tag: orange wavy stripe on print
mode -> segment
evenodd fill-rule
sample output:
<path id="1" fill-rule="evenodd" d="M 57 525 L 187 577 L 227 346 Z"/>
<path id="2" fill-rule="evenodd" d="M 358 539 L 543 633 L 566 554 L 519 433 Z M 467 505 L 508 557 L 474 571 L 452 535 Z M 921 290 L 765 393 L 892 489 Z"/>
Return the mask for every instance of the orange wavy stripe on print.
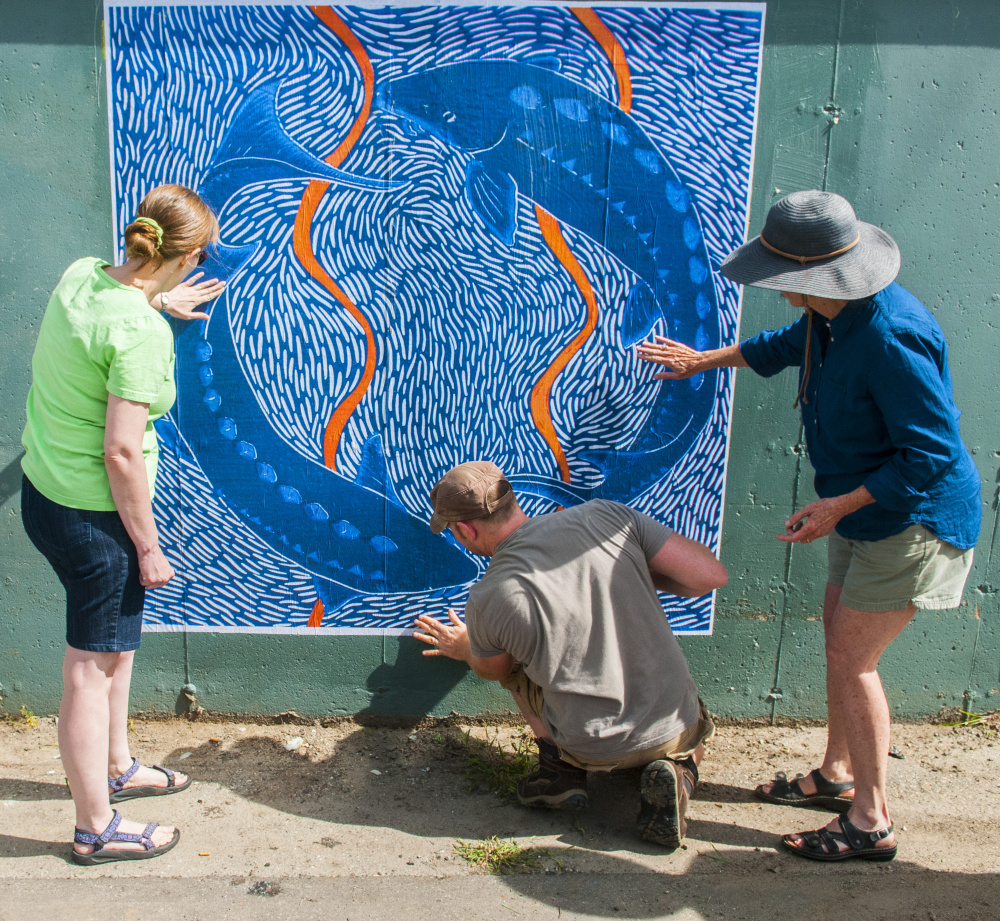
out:
<path id="1" fill-rule="evenodd" d="M 328 183 L 313 180 L 306 188 L 296 218 L 293 234 L 293 249 L 300 262 L 309 274 L 335 296 L 361 327 L 366 336 L 366 361 L 362 376 L 355 388 L 339 406 L 327 424 L 324 434 L 324 462 L 330 469 L 336 469 L 336 454 L 344 428 L 369 387 L 374 374 L 376 359 L 373 329 L 367 319 L 353 302 L 337 285 L 316 259 L 311 242 L 311 226 L 313 217 L 321 199 L 329 187 Z M 334 168 L 342 163 L 362 132 L 370 112 L 373 97 L 374 73 L 370 60 L 362 45 L 347 25 L 332 8 L 315 6 L 309 9 L 344 42 L 354 57 L 361 71 L 364 85 L 364 97 L 361 111 L 344 139 L 334 152 L 325 159 Z"/>
<path id="2" fill-rule="evenodd" d="M 619 106 L 625 113 L 629 113 L 632 105 L 632 90 L 630 70 L 622 46 L 593 9 L 587 8 L 571 8 L 571 12 L 577 17 L 597 41 L 611 63 L 616 76 L 619 94 Z"/>
<path id="3" fill-rule="evenodd" d="M 348 26 L 331 7 L 311 6 L 310 10 L 345 44 L 352 53 L 362 73 L 364 85 L 364 97 L 362 109 L 349 132 L 337 149 L 325 161 L 336 168 L 346 157 L 359 137 L 369 116 L 373 98 L 374 72 L 369 58 L 363 46 Z"/>
<path id="4" fill-rule="evenodd" d="M 598 316 L 596 299 L 591 283 L 563 237 L 557 219 L 536 204 L 535 210 L 538 223 L 546 243 L 577 285 L 587 306 L 587 320 L 585 326 L 557 356 L 533 388 L 530 399 L 531 414 L 536 426 L 555 456 L 564 482 L 570 482 L 570 473 L 567 459 L 554 428 L 550 408 L 551 389 L 557 377 L 590 336 L 596 327 Z"/>
<path id="5" fill-rule="evenodd" d="M 325 612 L 323 603 L 321 600 L 317 600 L 314 605 L 307 623 L 307 627 L 318 627 L 322 625 L 323 616 Z"/>
<path id="6" fill-rule="evenodd" d="M 336 469 L 336 457 L 337 449 L 344 427 L 363 397 L 373 378 L 376 361 L 376 350 L 373 330 L 367 318 L 318 262 L 312 249 L 310 232 L 312 219 L 318 205 L 329 184 L 313 180 L 307 187 L 302 199 L 293 230 L 293 250 L 306 271 L 326 288 L 352 316 L 364 332 L 366 341 L 366 360 L 361 378 L 354 390 L 339 405 L 328 423 L 324 435 L 324 462 L 330 469 Z"/>

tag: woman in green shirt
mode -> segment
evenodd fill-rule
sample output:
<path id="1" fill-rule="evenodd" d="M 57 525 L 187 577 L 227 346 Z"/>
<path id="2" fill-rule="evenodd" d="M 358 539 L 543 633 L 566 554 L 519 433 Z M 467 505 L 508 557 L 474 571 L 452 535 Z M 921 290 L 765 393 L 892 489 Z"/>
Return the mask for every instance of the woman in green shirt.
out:
<path id="1" fill-rule="evenodd" d="M 125 228 L 126 263 L 114 267 L 97 258 L 80 259 L 67 269 L 46 307 L 32 361 L 32 385 L 28 397 L 23 460 L 22 515 L 28 536 L 52 566 L 67 591 L 67 645 L 63 667 L 64 686 L 59 723 L 59 748 L 77 811 L 73 859 L 84 865 L 157 856 L 177 844 L 178 829 L 125 821 L 110 804 L 137 797 L 179 792 L 191 781 L 162 767 L 144 767 L 130 755 L 127 734 L 128 697 L 134 652 L 139 646 L 145 590 L 166 585 L 175 571 L 160 549 L 152 508 L 158 449 L 152 423 L 170 409 L 175 399 L 173 334 L 160 310 L 185 319 L 208 319 L 197 306 L 218 296 L 224 285 L 216 280 L 181 283 L 205 258 L 205 247 L 219 236 L 217 219 L 195 192 L 175 184 L 153 189 L 140 205 L 135 220 Z"/>

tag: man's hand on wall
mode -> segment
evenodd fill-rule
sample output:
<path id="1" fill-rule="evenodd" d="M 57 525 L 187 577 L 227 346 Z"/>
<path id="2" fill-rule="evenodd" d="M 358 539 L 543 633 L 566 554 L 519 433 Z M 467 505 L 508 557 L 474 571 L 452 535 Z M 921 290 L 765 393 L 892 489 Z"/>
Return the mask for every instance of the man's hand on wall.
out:
<path id="1" fill-rule="evenodd" d="M 427 615 L 420 615 L 415 622 L 414 638 L 428 644 L 434 648 L 423 651 L 423 655 L 428 656 L 443 655 L 461 661 L 470 662 L 471 656 L 470 645 L 466 626 L 453 609 L 448 609 L 448 616 L 451 624 L 442 623 Z"/>

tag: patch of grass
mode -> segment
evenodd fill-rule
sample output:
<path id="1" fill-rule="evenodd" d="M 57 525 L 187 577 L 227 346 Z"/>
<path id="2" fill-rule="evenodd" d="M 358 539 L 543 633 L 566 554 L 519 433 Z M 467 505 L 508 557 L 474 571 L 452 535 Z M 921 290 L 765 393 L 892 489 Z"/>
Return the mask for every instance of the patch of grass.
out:
<path id="1" fill-rule="evenodd" d="M 516 840 L 493 837 L 478 841 L 469 842 L 459 839 L 454 846 L 454 852 L 474 866 L 481 867 L 494 874 L 506 875 L 518 873 L 530 873 L 541 867 L 541 858 L 549 853 L 539 849 L 522 847 Z"/>
<path id="2" fill-rule="evenodd" d="M 487 727 L 484 740 L 471 736 L 471 730 L 464 732 L 462 742 L 466 749 L 468 758 L 465 774 L 470 791 L 486 790 L 500 796 L 513 798 L 516 794 L 516 783 L 534 767 L 537 747 L 530 732 L 525 731 L 505 745 L 500 741 L 498 729 L 491 735 Z"/>

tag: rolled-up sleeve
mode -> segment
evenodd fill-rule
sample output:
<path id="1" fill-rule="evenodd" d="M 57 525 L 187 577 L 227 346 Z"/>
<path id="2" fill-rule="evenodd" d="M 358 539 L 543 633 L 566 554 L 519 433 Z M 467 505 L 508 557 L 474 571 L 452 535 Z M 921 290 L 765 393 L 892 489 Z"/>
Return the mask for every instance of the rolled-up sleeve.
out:
<path id="1" fill-rule="evenodd" d="M 770 377 L 791 366 L 801 366 L 804 353 L 807 328 L 807 314 L 793 324 L 775 331 L 764 331 L 757 335 L 740 343 L 740 351 L 743 358 L 754 372 L 763 377 Z"/>
<path id="2" fill-rule="evenodd" d="M 942 372 L 935 354 L 920 337 L 907 333 L 885 341 L 880 359 L 869 368 L 869 386 L 872 397 L 882 414 L 891 444 L 896 450 L 889 460 L 867 477 L 864 484 L 880 506 L 897 512 L 911 512 L 928 497 L 927 491 L 958 459 L 962 450 L 957 411 L 952 400 L 950 378 Z"/>

